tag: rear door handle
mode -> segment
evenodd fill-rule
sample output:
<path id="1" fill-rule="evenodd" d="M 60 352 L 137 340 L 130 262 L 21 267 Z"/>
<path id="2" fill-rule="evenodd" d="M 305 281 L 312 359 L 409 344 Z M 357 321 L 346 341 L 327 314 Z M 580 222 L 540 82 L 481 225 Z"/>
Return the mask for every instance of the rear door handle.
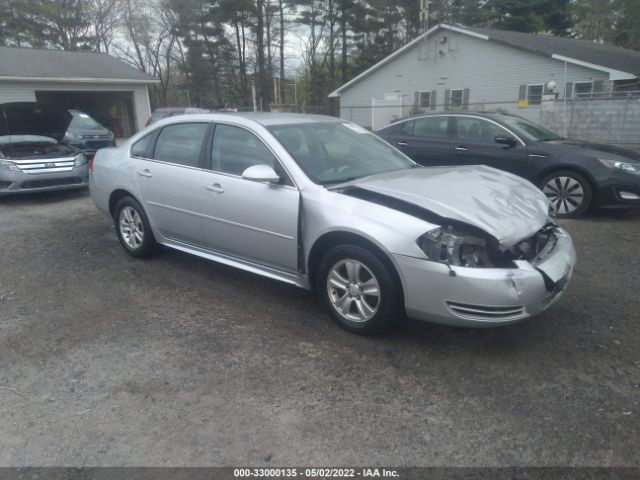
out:
<path id="1" fill-rule="evenodd" d="M 397 145 L 400 146 L 408 146 L 408 143 L 406 142 L 400 141 L 402 142 L 397 142 Z"/>
<path id="2" fill-rule="evenodd" d="M 465 147 L 459 146 L 454 148 L 456 149 L 454 150 L 459 151 L 468 151 L 469 149 Z"/>
<path id="3" fill-rule="evenodd" d="M 210 191 L 218 193 L 224 193 L 224 190 L 219 183 L 217 183 L 210 185 L 206 185 L 205 188 Z"/>
<path id="4" fill-rule="evenodd" d="M 147 177 L 152 177 L 152 176 L 151 172 L 147 169 L 144 170 L 135 172 L 140 176 Z"/>

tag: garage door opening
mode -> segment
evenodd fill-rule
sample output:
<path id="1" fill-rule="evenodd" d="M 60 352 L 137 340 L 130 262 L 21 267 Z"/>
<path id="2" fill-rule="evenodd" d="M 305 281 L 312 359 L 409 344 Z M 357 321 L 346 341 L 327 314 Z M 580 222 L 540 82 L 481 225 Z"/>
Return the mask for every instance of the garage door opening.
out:
<path id="1" fill-rule="evenodd" d="M 133 97 L 133 92 L 119 91 L 108 92 L 102 91 L 36 91 L 36 100 L 39 102 L 55 104 L 67 109 L 79 110 L 88 114 L 100 123 L 120 137 L 128 137 L 136 133 Z"/>

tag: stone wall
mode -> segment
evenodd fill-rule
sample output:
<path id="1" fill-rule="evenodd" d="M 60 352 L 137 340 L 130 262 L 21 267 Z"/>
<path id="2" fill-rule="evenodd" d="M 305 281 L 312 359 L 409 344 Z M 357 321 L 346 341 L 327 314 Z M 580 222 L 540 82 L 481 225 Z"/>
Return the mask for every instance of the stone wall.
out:
<path id="1" fill-rule="evenodd" d="M 567 100 L 565 113 L 565 104 L 562 100 L 543 102 L 539 123 L 546 128 L 562 136 L 601 143 L 613 144 L 640 151 L 640 97 L 636 96 L 592 98 L 579 98 Z"/>

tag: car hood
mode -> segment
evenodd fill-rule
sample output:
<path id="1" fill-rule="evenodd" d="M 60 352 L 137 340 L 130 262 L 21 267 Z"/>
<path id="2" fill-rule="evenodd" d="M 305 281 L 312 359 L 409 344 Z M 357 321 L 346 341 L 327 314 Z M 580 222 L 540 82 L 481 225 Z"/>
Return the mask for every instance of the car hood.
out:
<path id="1" fill-rule="evenodd" d="M 0 136 L 13 135 L 38 135 L 52 138 L 61 141 L 72 119 L 72 115 L 66 110 L 55 105 L 32 102 L 17 102 L 13 103 L 0 104 Z"/>
<path id="2" fill-rule="evenodd" d="M 549 204 L 545 195 L 530 182 L 514 175 L 483 165 L 458 167 L 428 167 L 397 171 L 368 177 L 343 184 L 341 188 L 354 187 L 405 202 L 429 211 L 440 217 L 470 224 L 485 231 L 496 239 L 503 248 L 507 248 L 531 236 L 549 221 L 548 212 Z"/>
<path id="3" fill-rule="evenodd" d="M 565 149 L 569 148 L 572 149 L 578 148 L 582 150 L 585 150 L 593 156 L 606 158 L 607 156 L 615 155 L 634 162 L 640 162 L 640 153 L 623 148 L 610 145 L 594 143 L 579 140 L 567 139 L 557 140 L 542 143 L 547 147 Z"/>

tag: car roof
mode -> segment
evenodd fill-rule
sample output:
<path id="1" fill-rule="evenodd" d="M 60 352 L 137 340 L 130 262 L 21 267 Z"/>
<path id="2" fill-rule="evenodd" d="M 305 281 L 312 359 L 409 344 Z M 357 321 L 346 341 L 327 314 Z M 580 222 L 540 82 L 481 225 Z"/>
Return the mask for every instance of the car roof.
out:
<path id="1" fill-rule="evenodd" d="M 434 116 L 472 116 L 496 120 L 506 117 L 519 117 L 516 115 L 504 112 L 492 111 L 471 111 L 466 110 L 462 111 L 436 111 L 417 115 L 401 119 L 397 121 L 382 127 L 375 131 L 380 131 L 391 127 L 414 119 L 431 117 Z"/>
<path id="2" fill-rule="evenodd" d="M 161 107 L 163 108 L 159 108 L 155 109 L 152 113 L 154 114 L 156 113 L 167 112 L 172 112 L 185 111 L 185 110 L 190 107 Z"/>
<path id="3" fill-rule="evenodd" d="M 157 122 L 158 125 L 174 123 L 179 123 L 187 121 L 191 122 L 198 121 L 223 121 L 226 119 L 247 120 L 261 125 L 267 127 L 277 125 L 285 125 L 310 123 L 343 123 L 348 122 L 342 118 L 321 115 L 292 113 L 270 112 L 214 112 L 212 113 L 200 113 L 190 114 L 187 119 L 183 116 L 166 118 Z"/>

